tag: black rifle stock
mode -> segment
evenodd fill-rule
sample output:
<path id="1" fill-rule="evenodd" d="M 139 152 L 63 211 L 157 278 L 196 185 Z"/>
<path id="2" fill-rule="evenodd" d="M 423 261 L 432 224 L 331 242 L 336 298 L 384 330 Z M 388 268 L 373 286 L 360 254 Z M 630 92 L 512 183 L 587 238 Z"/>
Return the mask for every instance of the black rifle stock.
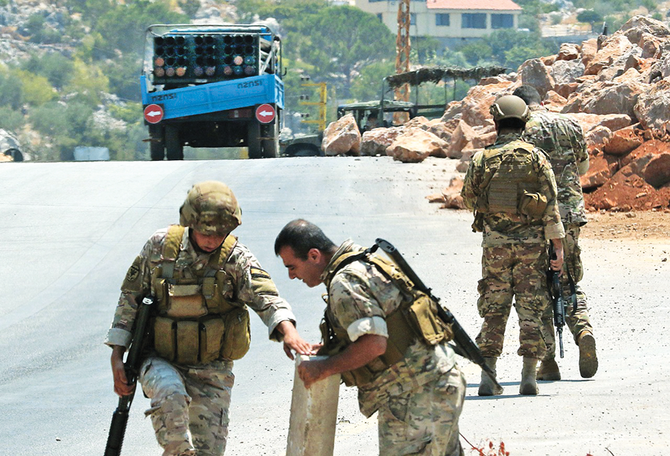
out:
<path id="1" fill-rule="evenodd" d="M 413 270 L 394 246 L 385 240 L 379 238 L 375 240 L 375 245 L 382 249 L 398 266 L 414 284 L 417 289 L 424 293 L 437 303 L 438 315 L 444 322 L 450 325 L 454 334 L 455 350 L 458 354 L 468 359 L 478 365 L 488 376 L 492 381 L 497 394 L 502 394 L 503 388 L 498 382 L 495 376 L 495 372 L 486 364 L 483 356 L 477 345 L 469 336 L 451 312 L 439 303 L 440 299 L 432 294 L 432 290 L 426 286 Z"/>
<path id="2" fill-rule="evenodd" d="M 124 365 L 128 384 L 135 384 L 137 380 L 139 370 L 142 360 L 141 356 L 145 337 L 147 324 L 151 310 L 154 299 L 150 296 L 143 299 L 136 318 L 132 341 Z M 120 456 L 121 450 L 129 416 L 130 409 L 135 393 L 136 387 L 130 395 L 119 397 L 119 402 L 113 415 L 104 455 L 107 456 Z"/>
<path id="3" fill-rule="evenodd" d="M 550 293 L 552 300 L 553 319 L 557 334 L 558 334 L 560 358 L 564 358 L 564 350 L 562 332 L 566 322 L 565 317 L 566 306 L 563 298 L 559 275 L 559 271 L 553 271 L 550 266 L 547 273 L 550 280 Z M 552 243 L 551 242 L 549 251 L 551 259 L 556 259 L 557 257 Z"/>

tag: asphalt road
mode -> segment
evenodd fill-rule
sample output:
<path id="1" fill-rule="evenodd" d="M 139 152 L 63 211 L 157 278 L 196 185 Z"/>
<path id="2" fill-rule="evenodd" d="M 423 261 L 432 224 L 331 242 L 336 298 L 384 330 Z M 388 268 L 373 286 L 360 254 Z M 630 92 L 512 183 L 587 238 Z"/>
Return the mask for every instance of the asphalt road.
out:
<path id="1" fill-rule="evenodd" d="M 293 305 L 302 335 L 316 343 L 322 310 L 321 287 L 309 289 L 300 282 L 290 281 L 280 260 L 273 253 L 274 238 L 285 223 L 297 217 L 316 222 L 337 244 L 349 237 L 366 246 L 379 236 L 393 243 L 474 338 L 481 322 L 476 311 L 476 285 L 480 272 L 480 237 L 470 231 L 470 215 L 461 211 L 442 211 L 424 200 L 431 187 L 445 187 L 454 167 L 446 161 L 412 165 L 368 158 L 310 158 L 224 161 L 65 163 L 10 163 L 0 165 L 0 396 L 0 455 L 102 455 L 116 398 L 113 392 L 108 348 L 102 344 L 116 304 L 119 286 L 130 263 L 154 230 L 178 221 L 177 211 L 192 183 L 213 178 L 227 183 L 236 194 L 243 210 L 243 225 L 235 231 L 274 278 L 282 295 Z M 585 290 L 589 296 L 601 366 L 594 379 L 580 379 L 577 366 L 578 352 L 566 331 L 566 358 L 560 362 L 564 381 L 541 383 L 538 398 L 517 396 L 522 360 L 516 355 L 518 331 L 514 314 L 510 319 L 505 351 L 499 363 L 500 380 L 507 391 L 499 398 L 480 398 L 475 394 L 480 376 L 477 367 L 461 359 L 470 386 L 461 422 L 461 435 L 477 447 L 503 443 L 511 455 L 662 455 L 670 445 L 670 401 L 665 388 L 669 357 L 667 282 L 669 277 L 670 240 L 645 244 L 584 240 Z M 252 346 L 248 355 L 236 364 L 228 455 L 285 455 L 294 364 L 282 354 L 281 345 L 267 341 L 267 331 L 258 318 L 252 317 Z M 358 413 L 354 391 L 341 388 L 335 455 L 377 455 L 375 419 L 366 420 Z M 124 455 L 160 455 L 149 420 L 142 415 L 149 401 L 137 394 L 124 444 Z M 463 439 L 466 455 L 475 453 Z"/>

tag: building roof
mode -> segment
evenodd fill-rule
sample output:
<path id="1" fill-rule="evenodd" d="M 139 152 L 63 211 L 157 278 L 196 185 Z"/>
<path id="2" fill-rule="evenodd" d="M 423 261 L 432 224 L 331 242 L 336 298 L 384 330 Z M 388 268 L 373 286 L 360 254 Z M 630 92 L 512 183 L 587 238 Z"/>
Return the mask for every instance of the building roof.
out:
<path id="1" fill-rule="evenodd" d="M 522 11 L 522 8 L 511 0 L 426 0 L 427 8 L 432 9 L 461 10 L 492 10 L 515 11 Z"/>

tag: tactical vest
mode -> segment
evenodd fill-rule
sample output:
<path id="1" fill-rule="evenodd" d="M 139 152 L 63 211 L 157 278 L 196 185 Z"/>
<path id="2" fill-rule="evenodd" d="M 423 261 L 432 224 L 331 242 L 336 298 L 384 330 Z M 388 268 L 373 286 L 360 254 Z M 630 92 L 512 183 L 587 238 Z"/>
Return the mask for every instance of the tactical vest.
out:
<path id="1" fill-rule="evenodd" d="M 364 250 L 344 253 L 336 259 L 325 281 L 327 288 L 338 271 L 353 261 L 363 261 L 371 264 L 394 283 L 401 291 L 404 297 L 400 306 L 385 317 L 389 335 L 385 353 L 364 366 L 341 374 L 343 380 L 346 386 L 362 386 L 372 381 L 378 374 L 404 358 L 406 351 L 417 339 L 428 345 L 434 345 L 451 340 L 453 336 L 451 327 L 443 322 L 437 315 L 437 303 L 421 292 L 415 289 L 411 281 L 394 263 L 376 255 L 372 255 Z M 352 343 L 346 330 L 335 328 L 331 323 L 334 318 L 328 305 L 321 326 L 323 345 L 318 354 L 331 356 L 341 352 Z"/>
<path id="2" fill-rule="evenodd" d="M 152 274 L 152 286 L 156 295 L 157 303 L 153 326 L 153 337 L 154 347 L 159 356 L 178 364 L 193 365 L 205 364 L 220 359 L 234 360 L 242 358 L 248 351 L 250 343 L 250 326 L 248 310 L 244 304 L 228 301 L 222 296 L 228 280 L 223 268 L 237 242 L 234 236 L 228 235 L 217 253 L 212 255 L 206 267 L 199 271 L 189 270 L 193 277 L 185 277 L 184 273 L 175 267 L 185 227 L 173 225 L 168 230 L 163 246 L 161 263 Z"/>
<path id="3" fill-rule="evenodd" d="M 491 146 L 483 151 L 483 163 L 484 173 L 477 205 L 478 213 L 503 213 L 519 217 L 521 221 L 536 220 L 541 218 L 547 205 L 547 198 L 539 192 L 539 178 L 533 163 L 534 159 L 533 145 L 520 140 L 516 140 L 509 143 Z"/>

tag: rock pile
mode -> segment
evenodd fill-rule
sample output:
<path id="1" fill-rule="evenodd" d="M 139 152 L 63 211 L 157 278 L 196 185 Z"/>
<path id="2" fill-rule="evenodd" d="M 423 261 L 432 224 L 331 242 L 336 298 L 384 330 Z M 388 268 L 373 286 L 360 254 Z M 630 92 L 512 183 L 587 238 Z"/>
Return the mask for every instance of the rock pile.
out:
<path id="1" fill-rule="evenodd" d="M 418 162 L 431 155 L 462 160 L 457 169 L 465 171 L 473 154 L 495 140 L 495 129 L 488 108 L 498 96 L 512 93 L 521 84 L 534 85 L 545 99 L 545 105 L 549 110 L 573 115 L 583 127 L 590 155 L 590 170 L 582 177 L 587 209 L 617 211 L 670 209 L 670 28 L 662 22 L 636 15 L 611 36 L 603 36 L 585 41 L 581 44 L 563 44 L 557 55 L 528 60 L 514 73 L 483 79 L 471 89 L 463 100 L 450 103 L 441 119 L 429 121 L 424 118 L 416 118 L 402 127 L 375 129 L 362 135 L 360 153 L 378 154 L 383 153 L 405 162 Z M 446 206 L 458 207 L 458 200 L 452 196 L 459 190 L 457 181 L 444 191 Z"/>

